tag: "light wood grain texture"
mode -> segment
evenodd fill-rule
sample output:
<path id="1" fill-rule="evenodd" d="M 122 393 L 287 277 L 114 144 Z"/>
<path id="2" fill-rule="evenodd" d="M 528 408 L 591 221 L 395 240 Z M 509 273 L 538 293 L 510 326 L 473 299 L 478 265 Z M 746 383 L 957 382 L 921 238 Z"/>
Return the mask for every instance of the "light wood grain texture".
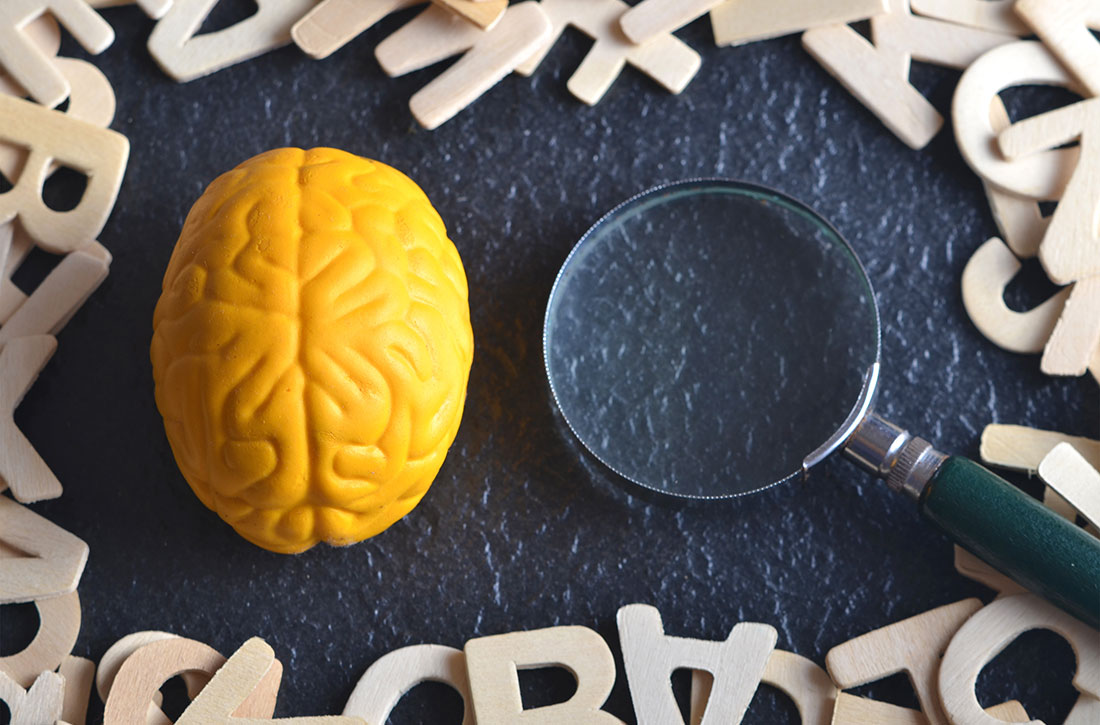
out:
<path id="1" fill-rule="evenodd" d="M 1021 36 L 1030 34 L 1030 30 L 1014 10 L 1015 0 L 911 0 L 912 10 L 919 14 L 962 25 L 1014 35 Z"/>
<path id="2" fill-rule="evenodd" d="M 164 72 L 179 82 L 190 81 L 229 66 L 255 57 L 290 43 L 291 27 L 313 7 L 315 0 L 256 0 L 259 12 L 234 25 L 214 32 L 196 35 L 206 17 L 219 0 L 173 0 L 168 12 L 157 23 L 148 40 L 149 52 Z"/>
<path id="3" fill-rule="evenodd" d="M 5 0 L 0 6 L 0 63 L 11 77 L 25 89 L 35 101 L 47 107 L 57 106 L 70 94 L 69 82 L 54 66 L 49 57 L 21 29 L 48 10 L 89 53 L 98 54 L 110 46 L 114 39 L 114 33 L 109 24 L 82 0 Z"/>
<path id="4" fill-rule="evenodd" d="M 122 135 L 38 106 L 34 103 L 0 94 L 0 139 L 31 148 L 26 165 L 13 189 L 0 196 L 0 225 L 18 217 L 24 229 L 45 250 L 58 254 L 74 251 L 94 240 L 102 229 L 114 205 L 129 155 L 129 142 Z M 88 178 L 84 193 L 75 208 L 62 212 L 50 210 L 41 197 L 42 187 L 56 161 L 85 174 Z"/>
<path id="5" fill-rule="evenodd" d="M 630 41 L 639 44 L 646 42 L 659 35 L 673 32 L 710 11 L 725 0 L 642 0 L 620 17 L 620 27 Z"/>
<path id="6" fill-rule="evenodd" d="M 73 592 L 77 587 L 87 560 L 89 549 L 85 542 L 26 507 L 0 495 L 0 538 L 11 553 L 18 552 L 17 556 L 0 557 L 0 605 L 55 597 Z"/>
<path id="7" fill-rule="evenodd" d="M 0 224 L 0 324 L 6 321 L 26 299 L 26 295 L 10 280 L 10 272 L 7 271 L 9 260 L 12 256 L 15 228 L 18 222 L 12 221 L 5 224 Z M 7 486 L 0 484 L 0 492 Z"/>
<path id="8" fill-rule="evenodd" d="M 52 725 L 61 717 L 65 682 L 63 677 L 53 672 L 41 672 L 28 690 L 0 671 L 0 698 L 8 707 L 10 714 L 10 725 Z"/>
<path id="9" fill-rule="evenodd" d="M 991 113 L 992 104 L 999 93 L 1008 88 L 1027 85 L 1046 85 L 1064 87 L 1080 93 L 1081 88 L 1043 44 L 1035 41 L 1016 41 L 991 50 L 967 68 L 957 86 L 953 101 L 953 120 L 956 139 L 961 153 L 971 168 L 988 182 L 1009 193 L 1037 200 L 1049 200 L 1061 198 L 1075 169 L 1080 152 L 1077 147 L 1042 151 L 1011 161 L 1004 158 L 997 145 L 998 133 L 1008 133 L 1012 127 L 995 130 Z"/>
<path id="10" fill-rule="evenodd" d="M 1051 509 L 1060 516 L 1068 520 L 1076 522 L 1077 512 L 1073 506 L 1048 485 L 1044 488 L 1043 500 L 1044 506 Z"/>
<path id="11" fill-rule="evenodd" d="M 1049 375 L 1077 376 L 1084 374 L 1089 368 L 1096 350 L 1100 348 L 1100 276 L 1095 276 L 1075 283 L 1045 348 L 1040 367 L 1043 372 Z M 1093 243 L 1100 247 L 1100 240 Z"/>
<path id="12" fill-rule="evenodd" d="M 0 345 L 16 338 L 47 334 L 56 335 L 108 275 L 110 255 L 100 244 L 92 242 L 96 248 L 80 250 L 69 254 L 55 267 L 16 311 L 0 328 Z"/>
<path id="13" fill-rule="evenodd" d="M 114 681 L 125 660 L 132 654 L 145 645 L 153 642 L 179 637 L 174 634 L 158 631 L 142 631 L 127 635 L 113 644 L 101 658 L 96 677 L 96 687 L 98 695 L 103 702 L 107 701 Z M 188 670 L 179 675 L 185 684 L 189 697 L 193 699 L 208 682 L 213 673 L 197 670 Z M 162 697 L 158 690 L 148 704 L 145 721 L 147 725 L 170 725 L 171 721 L 160 708 Z"/>
<path id="14" fill-rule="evenodd" d="M 617 621 L 627 678 L 639 725 L 671 725 L 684 722 L 670 685 L 671 673 L 677 669 L 705 670 L 715 678 L 701 722 L 705 725 L 717 723 L 740 722 L 760 682 L 776 642 L 777 634 L 772 626 L 753 623 L 740 623 L 734 626 L 726 640 L 721 642 L 666 636 L 658 609 L 648 605 L 632 604 L 618 609 Z"/>
<path id="15" fill-rule="evenodd" d="M 78 636 L 81 619 L 81 612 L 78 594 L 74 591 L 54 598 L 36 600 L 35 605 L 39 618 L 39 628 L 30 644 L 20 652 L 0 658 L 0 673 L 5 674 L 23 688 L 30 687 L 41 673 L 55 670 L 70 654 Z"/>
<path id="16" fill-rule="evenodd" d="M 91 691 L 96 669 L 95 663 L 87 659 L 70 655 L 61 664 L 58 669 L 58 673 L 64 678 L 64 695 L 62 712 L 60 719 L 69 725 L 86 725 L 87 713 Z"/>
<path id="17" fill-rule="evenodd" d="M 21 28 L 28 41 L 38 48 L 47 59 L 52 61 L 59 51 L 61 43 L 61 34 L 60 27 L 55 19 L 49 13 L 45 13 Z M 7 73 L 0 64 L 0 93 L 22 97 L 26 97 L 30 95 L 28 91 Z"/>
<path id="18" fill-rule="evenodd" d="M 961 281 L 963 303 L 968 315 L 974 324 L 985 337 L 1003 349 L 1024 354 L 1042 352 L 1055 327 L 1072 288 L 1060 291 L 1039 305 L 1026 312 L 1018 312 L 1009 308 L 1004 301 L 1004 291 L 1022 267 L 1015 256 L 1000 239 L 992 237 L 976 250 L 964 269 Z"/>
<path id="19" fill-rule="evenodd" d="M 125 636 L 110 646 L 100 659 L 95 681 L 97 693 L 102 701 L 106 702 L 115 679 L 125 660 L 136 651 L 153 642 L 176 638 L 178 635 L 161 631 L 138 631 Z M 188 671 L 185 675 L 195 674 L 199 677 L 188 682 L 188 694 L 193 698 L 209 680 L 210 673 Z"/>
<path id="20" fill-rule="evenodd" d="M 871 37 L 877 49 L 892 49 L 895 54 L 901 51 L 907 78 L 910 58 L 950 68 L 964 69 L 988 51 L 1015 40 L 1013 35 L 972 28 L 912 15 L 909 0 L 887 0 L 888 12 L 871 17 Z"/>
<path id="21" fill-rule="evenodd" d="M 1015 6 L 1015 11 L 1062 62 L 1084 85 L 1092 95 L 1100 95 L 1100 41 L 1090 33 L 1090 29 L 1100 30 L 1100 5 L 1093 0 L 1019 0 Z"/>
<path id="22" fill-rule="evenodd" d="M 802 46 L 861 103 L 865 106 L 893 133 L 911 148 L 920 149 L 927 145 L 943 126 L 943 117 L 908 81 L 908 65 L 903 54 L 890 49 L 878 49 L 850 27 L 837 25 L 811 29 L 802 35 Z"/>
<path id="23" fill-rule="evenodd" d="M 1063 725 L 1094 725 L 1100 721 L 1100 699 L 1082 694 L 1078 698 L 1073 708 L 1064 720 Z"/>
<path id="24" fill-rule="evenodd" d="M 1045 483 L 1067 502 L 1089 522 L 1095 526 L 1100 526 L 1100 473 L 1092 466 L 1069 443 L 1060 443 L 1044 458 L 1039 467 L 1039 475 Z"/>
<path id="25" fill-rule="evenodd" d="M 137 4 L 151 19 L 158 19 L 164 16 L 168 12 L 173 0 L 87 0 L 92 8 L 99 8 L 114 7 L 131 4 Z M 76 725 L 74 722 L 69 725 Z"/>
<path id="26" fill-rule="evenodd" d="M 112 122 L 116 106 L 114 92 L 105 76 L 93 65 L 84 61 L 70 58 L 56 58 L 54 63 L 71 83 L 72 91 L 65 114 L 71 117 L 104 128 Z M 12 235 L 12 247 L 5 262 L 0 265 L 0 324 L 7 322 L 27 300 L 27 295 L 11 281 L 11 275 L 35 245 L 33 241 L 19 222 L 14 220 L 6 225 L 0 225 L 0 238 L 6 234 Z M 10 180 L 17 179 L 27 163 L 29 150 L 21 146 L 0 142 L 0 173 Z M 89 268 L 89 260 L 77 259 L 67 265 L 67 270 L 55 277 L 49 288 L 43 289 L 39 301 L 52 306 L 56 292 L 72 299 L 71 290 L 57 288 L 57 283 L 67 284 L 74 275 L 82 280 Z M 25 326 L 20 334 L 30 334 L 26 331 L 47 332 L 62 325 L 84 300 L 71 299 L 71 304 L 62 301 L 62 307 L 55 315 L 52 309 L 38 310 L 36 317 L 40 317 L 43 312 L 56 318 L 54 324 Z M 98 242 L 93 241 L 81 248 L 109 264 L 111 257 Z M 58 169 L 58 162 L 51 162 L 46 169 L 47 176 Z M 18 325 L 5 333 L 0 330 L 0 335 L 15 336 Z M 3 88 L 0 83 L 0 93 L 22 93 Z M 96 281 L 87 291 L 95 290 Z M 24 316 L 24 322 L 32 318 Z M 0 248 L 5 242 L 0 239 Z"/>
<path id="27" fill-rule="evenodd" d="M 589 725 L 622 725 L 622 721 L 601 709 L 615 682 L 614 658 L 605 641 L 594 630 L 578 626 L 563 626 L 525 632 L 517 632 L 474 639 L 467 642 L 464 649 L 473 709 L 478 723 L 508 723 L 516 725 L 552 725 L 565 722 Z M 518 670 L 560 666 L 571 672 L 577 680 L 577 690 L 567 702 L 527 710 L 523 709 L 518 677 Z"/>
<path id="28" fill-rule="evenodd" d="M 1064 284 L 1100 274 L 1100 99 L 1090 99 L 1022 120 L 1001 131 L 998 137 L 999 148 L 1006 159 L 1017 161 L 1076 140 L 1080 140 L 1079 158 L 1040 247 L 1039 258 L 1048 274 L 1055 283 Z"/>
<path id="29" fill-rule="evenodd" d="M 831 721 L 832 725 L 928 725 L 928 719 L 922 712 L 888 703 L 841 692 L 837 697 L 835 710 Z"/>
<path id="30" fill-rule="evenodd" d="M 838 691 L 827 673 L 812 661 L 799 655 L 781 650 L 772 650 L 760 682 L 779 689 L 793 701 L 799 713 L 802 725 L 830 725 Z M 697 725 L 701 723 L 713 684 L 713 676 L 708 672 L 693 669 L 692 676 L 690 718 L 692 725 Z"/>
<path id="31" fill-rule="evenodd" d="M 1014 700 L 1010 701 L 986 708 L 986 713 L 995 718 L 1004 722 L 1021 723 L 1025 723 L 1030 721 L 1030 717 L 1022 704 L 1018 701 Z"/>
<path id="32" fill-rule="evenodd" d="M 1027 592 L 1025 588 L 987 564 L 976 556 L 956 544 L 954 550 L 954 566 L 961 575 L 978 582 L 1003 595 Z"/>
<path id="33" fill-rule="evenodd" d="M 252 638 L 241 646 L 218 671 L 177 720 L 175 725 L 259 725 L 270 721 L 287 725 L 367 725 L 357 717 L 333 716 L 320 716 L 271 719 L 269 710 L 267 716 L 241 712 L 248 707 L 246 700 L 263 687 L 269 673 L 281 668 L 271 648 L 261 638 Z M 270 694 L 272 709 L 278 687 L 277 680 Z M 176 640 L 165 640 L 170 644 Z M 155 643 L 151 647 L 164 643 Z"/>
<path id="34" fill-rule="evenodd" d="M 837 698 L 835 713 L 832 717 L 832 725 L 928 725 L 928 719 L 919 711 L 861 697 L 841 692 Z M 986 713 L 1002 722 L 1027 723 L 1030 719 L 1022 705 L 1017 701 L 1013 700 L 986 709 Z"/>
<path id="35" fill-rule="evenodd" d="M 28 295 L 16 285 L 10 278 L 35 247 L 34 241 L 26 232 L 17 220 L 5 225 L 0 225 L 0 246 L 3 242 L 4 230 L 11 231 L 11 242 L 6 261 L 0 273 L 0 324 L 7 321 L 28 299 Z M 94 242 L 84 246 L 84 250 L 98 254 L 101 246 Z M 104 258 L 109 262 L 110 256 Z"/>
<path id="36" fill-rule="evenodd" d="M 866 19 L 874 15 L 887 12 L 888 6 L 887 0 L 834 0 L 830 2 L 809 3 L 804 0 L 726 0 L 709 11 L 716 44 L 720 46 L 734 46 L 795 33 L 818 27 L 841 25 Z"/>
<path id="37" fill-rule="evenodd" d="M 502 17 L 508 5 L 508 0 L 432 0 L 443 7 L 485 30 L 491 29 Z"/>
<path id="38" fill-rule="evenodd" d="M 620 0 L 541 0 L 540 6 L 551 22 L 552 31 L 549 39 L 538 51 L 517 67 L 516 72 L 526 76 L 534 72 L 567 27 L 573 26 L 593 39 L 595 43 L 566 85 L 572 94 L 590 106 L 599 101 L 627 64 L 648 75 L 672 93 L 680 93 L 695 75 L 701 64 L 700 56 L 680 40 L 667 33 L 655 37 L 641 45 L 633 44 L 619 29 L 618 19 L 630 6 Z"/>
<path id="39" fill-rule="evenodd" d="M 1029 473 L 1037 473 L 1042 460 L 1061 442 L 1070 443 L 1093 468 L 1100 468 L 1100 440 L 1068 435 L 1059 432 L 1005 424 L 988 424 L 983 431 L 980 444 L 980 457 L 988 464 Z"/>
<path id="40" fill-rule="evenodd" d="M 105 706 L 104 725 L 148 725 L 149 714 L 154 711 L 150 707 L 163 684 L 173 677 L 190 673 L 212 676 L 226 663 L 226 658 L 210 647 L 197 641 L 171 636 L 163 639 L 152 639 L 132 652 L 122 663 L 110 686 Z M 254 718 L 262 720 L 271 717 L 275 707 L 277 694 L 282 675 L 282 665 L 275 659 L 261 675 L 262 680 L 233 713 L 238 718 Z M 183 724 L 182 716 L 176 723 Z M 247 725 L 241 721 L 235 725 Z M 204 725 L 214 725 L 212 721 Z"/>
<path id="41" fill-rule="evenodd" d="M 424 0 L 377 0 L 367 3 L 356 0 L 323 0 L 303 17 L 291 28 L 291 36 L 296 45 L 309 56 L 319 60 L 327 57 L 388 15 L 399 10 L 421 4 Z"/>
<path id="42" fill-rule="evenodd" d="M 872 17 L 871 24 L 873 45 L 848 26 L 838 25 L 813 28 L 802 35 L 804 48 L 851 93 L 905 143 L 915 149 L 923 148 L 942 127 L 943 119 L 935 109 L 908 81 L 912 58 L 949 67 L 964 68 L 987 51 L 1014 39 L 1007 35 L 914 16 L 910 13 L 908 0 L 889 0 L 889 12 Z"/>
<path id="43" fill-rule="evenodd" d="M 17 501 L 29 503 L 60 497 L 62 491 L 61 484 L 14 422 L 14 412 L 56 349 L 56 340 L 51 335 L 15 338 L 0 346 L 0 475 Z"/>
<path id="44" fill-rule="evenodd" d="M 425 128 L 434 129 L 451 118 L 487 91 L 542 47 L 550 37 L 551 23 L 537 3 L 529 1 L 510 6 L 501 21 L 491 30 L 483 31 L 467 21 L 435 5 L 430 7 L 378 45 L 375 54 L 384 71 L 391 76 L 402 75 L 464 52 L 461 58 L 412 97 L 409 106 L 414 116 Z"/>
<path id="45" fill-rule="evenodd" d="M 1004 241 L 1016 256 L 1023 259 L 1035 257 L 1038 253 L 1040 244 L 1049 226 L 1050 218 L 1043 216 L 1039 204 L 1032 199 L 1008 193 L 982 179 L 983 186 L 996 224 Z M 1011 122 L 1000 96 L 994 96 L 990 108 L 990 120 L 993 133 L 998 134 L 1009 126 Z"/>
<path id="46" fill-rule="evenodd" d="M 115 94 L 107 78 L 92 63 L 72 58 L 54 58 L 54 64 L 70 83 L 72 88 L 65 115 L 106 129 L 112 122 L 116 108 Z M 0 142 L 0 174 L 11 180 L 16 179 L 26 164 L 29 153 L 26 147 Z M 19 91 L 9 92 L 0 86 L 0 93 L 20 96 Z M 47 171 L 51 174 L 59 167 L 55 161 Z"/>
<path id="47" fill-rule="evenodd" d="M 996 599 L 966 621 L 951 640 L 940 665 L 938 680 L 943 706 L 954 725 L 997 725 L 1000 721 L 984 712 L 977 701 L 974 688 L 978 677 L 984 666 L 1021 634 L 1034 629 L 1048 629 L 1066 638 L 1076 654 L 1078 666 L 1073 685 L 1082 692 L 1096 698 L 1100 687 L 1100 639 L 1095 631 L 1075 618 L 1032 594 L 1017 594 Z M 1031 725 L 1040 725 L 1041 721 L 1033 720 Z"/>
<path id="48" fill-rule="evenodd" d="M 948 725 L 948 721 L 940 708 L 936 681 L 940 658 L 954 634 L 967 619 L 982 606 L 979 600 L 972 598 L 936 608 L 855 638 L 831 649 L 826 656 L 826 667 L 834 682 L 842 689 L 857 687 L 902 672 L 907 674 L 916 692 L 923 712 L 932 725 Z"/>
<path id="49" fill-rule="evenodd" d="M 423 682 L 441 682 L 456 690 L 464 701 L 463 725 L 474 725 L 475 721 L 464 652 L 453 648 L 432 644 L 422 644 L 402 648 L 384 655 L 367 669 L 351 694 L 342 714 L 360 718 L 368 723 L 386 723 L 392 710 L 407 692 Z"/>

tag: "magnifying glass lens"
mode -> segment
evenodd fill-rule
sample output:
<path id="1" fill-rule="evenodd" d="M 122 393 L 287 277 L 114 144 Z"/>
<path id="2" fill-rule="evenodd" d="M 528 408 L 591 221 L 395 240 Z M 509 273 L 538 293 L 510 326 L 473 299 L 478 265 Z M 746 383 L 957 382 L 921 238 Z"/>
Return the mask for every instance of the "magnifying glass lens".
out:
<path id="1" fill-rule="evenodd" d="M 595 225 L 574 248 L 557 278 L 548 306 L 544 340 L 547 370 L 556 402 L 576 436 L 604 464 L 630 481 L 662 492 L 689 497 L 728 497 L 759 490 L 799 474 L 804 458 L 837 432 L 859 401 L 866 373 L 878 359 L 879 329 L 873 293 L 862 268 L 849 247 L 827 223 L 803 205 L 775 192 L 737 182 L 697 181 L 658 188 L 624 203 Z"/>

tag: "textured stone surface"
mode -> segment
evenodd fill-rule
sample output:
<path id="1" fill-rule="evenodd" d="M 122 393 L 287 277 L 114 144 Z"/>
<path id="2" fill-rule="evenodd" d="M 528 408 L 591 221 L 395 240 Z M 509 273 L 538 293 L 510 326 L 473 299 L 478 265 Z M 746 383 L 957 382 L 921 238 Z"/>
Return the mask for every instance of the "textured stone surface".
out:
<path id="1" fill-rule="evenodd" d="M 593 626 L 618 650 L 613 618 L 619 605 L 639 601 L 659 607 L 669 634 L 719 639 L 739 620 L 770 622 L 779 629 L 779 646 L 822 662 L 827 649 L 857 634 L 985 590 L 953 572 L 951 542 L 923 523 L 912 505 L 840 460 L 827 463 L 813 478 L 722 504 L 682 506 L 648 499 L 618 485 L 578 449 L 552 407 L 543 372 L 540 335 L 545 302 L 559 265 L 586 227 L 621 199 L 656 183 L 696 176 L 729 175 L 779 188 L 817 207 L 865 258 L 884 315 L 882 413 L 948 449 L 976 456 L 980 429 L 993 420 L 1095 435 L 1098 409 L 1094 382 L 1043 378 L 1036 358 L 1005 354 L 979 336 L 962 309 L 958 279 L 970 253 L 995 230 L 978 181 L 963 164 L 947 130 L 922 152 L 909 151 L 787 38 L 736 49 L 714 49 L 706 22 L 692 24 L 682 36 L 705 56 L 700 76 L 677 98 L 628 68 L 598 107 L 584 107 L 564 86 L 589 44 L 568 32 L 532 78 L 509 77 L 479 103 L 433 133 L 418 129 L 405 103 L 438 69 L 388 81 L 373 60 L 372 47 L 402 20 L 391 18 L 323 63 L 289 48 L 181 87 L 159 73 L 143 47 L 152 23 L 133 7 L 105 11 L 119 38 L 97 62 L 118 90 L 117 129 L 131 137 L 132 160 L 119 203 L 100 240 L 115 254 L 110 278 L 60 335 L 60 348 L 16 418 L 66 486 L 65 496 L 34 508 L 89 542 L 92 554 L 80 589 L 85 618 L 76 654 L 97 658 L 120 636 L 139 629 L 164 629 L 197 638 L 227 654 L 252 635 L 265 636 L 287 668 L 277 714 L 338 713 L 363 670 L 383 654 L 407 644 L 430 641 L 459 647 L 468 637 L 565 623 Z M 321 547 L 297 557 L 277 556 L 250 546 L 197 501 L 175 467 L 154 402 L 148 347 L 161 277 L 187 209 L 214 176 L 259 151 L 286 144 L 337 146 L 402 168 L 422 185 L 448 225 L 469 273 L 476 350 L 463 426 L 437 481 L 419 508 L 380 537 L 344 550 Z M 981 683 L 985 705 L 1018 695 L 1034 717 L 1057 723 L 1072 702 L 1072 655 L 1055 637 L 1030 637 L 1008 667 L 995 665 Z M 401 705 L 395 722 L 458 722 L 460 711 L 444 689 L 427 687 Z M 917 67 L 918 83 L 944 111 L 958 75 Z M 796 722 L 790 702 L 761 694 L 747 722 Z M 568 679 L 551 678 L 532 698 L 534 702 L 569 696 Z M 632 719 L 621 669 L 608 709 Z M 904 687 L 883 685 L 870 692 L 912 704 Z"/>

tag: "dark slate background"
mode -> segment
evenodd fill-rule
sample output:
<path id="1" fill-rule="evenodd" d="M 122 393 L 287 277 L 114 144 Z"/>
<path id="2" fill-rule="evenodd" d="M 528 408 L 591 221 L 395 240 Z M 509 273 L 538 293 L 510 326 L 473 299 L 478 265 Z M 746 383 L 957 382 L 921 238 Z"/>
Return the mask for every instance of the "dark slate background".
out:
<path id="1" fill-rule="evenodd" d="M 840 460 L 826 465 L 811 478 L 733 502 L 683 506 L 638 497 L 581 454 L 552 406 L 543 374 L 540 335 L 545 302 L 557 268 L 586 227 L 615 203 L 651 185 L 688 177 L 724 175 L 778 187 L 819 209 L 860 251 L 876 286 L 885 324 L 881 412 L 950 450 L 976 456 L 982 426 L 997 420 L 1096 436 L 1098 405 L 1095 382 L 1042 377 L 1037 358 L 1006 354 L 981 337 L 965 316 L 958 287 L 962 269 L 977 245 L 996 232 L 978 181 L 962 163 L 948 128 L 920 153 L 906 148 L 802 51 L 796 36 L 734 49 L 715 49 L 706 20 L 679 33 L 704 56 L 703 68 L 684 94 L 674 97 L 629 68 L 595 109 L 580 104 L 564 88 L 590 42 L 569 30 L 532 78 L 509 77 L 468 110 L 432 133 L 417 127 L 406 100 L 440 68 L 388 80 L 372 57 L 373 46 L 412 14 L 392 17 L 320 63 L 290 47 L 182 86 L 160 73 L 144 48 L 152 22 L 133 6 L 105 11 L 119 38 L 96 62 L 115 85 L 119 104 L 114 128 L 129 136 L 133 153 L 116 209 L 100 239 L 115 256 L 109 279 L 60 335 L 60 348 L 15 418 L 66 487 L 64 497 L 33 508 L 88 541 L 92 553 L 79 589 L 85 618 L 75 653 L 97 659 L 116 639 L 139 629 L 164 629 L 206 642 L 227 654 L 253 634 L 267 638 L 286 667 L 277 715 L 339 713 L 361 673 L 381 655 L 408 644 L 430 642 L 460 647 L 469 637 L 562 624 L 586 625 L 602 633 L 618 656 L 615 610 L 634 601 L 658 606 L 669 634 L 719 640 L 740 620 L 777 626 L 780 646 L 822 662 L 829 648 L 851 637 L 960 598 L 992 593 L 954 573 L 950 541 L 924 524 L 911 504 Z M 258 152 L 283 145 L 334 145 L 397 166 L 422 185 L 447 224 L 469 273 L 476 352 L 462 429 L 434 486 L 417 510 L 382 535 L 346 550 L 320 547 L 294 558 L 267 553 L 246 543 L 194 498 L 174 464 L 154 403 L 148 348 L 160 280 L 185 213 L 211 178 Z M 1053 634 L 1031 633 L 1018 640 L 981 676 L 982 704 L 1020 697 L 1033 717 L 1059 723 L 1073 702 L 1071 649 Z M 460 722 L 460 700 L 442 685 L 425 685 L 402 700 L 391 722 Z M 563 700 L 573 691 L 569 675 L 542 670 L 522 676 L 527 706 Z M 32 606 L 4 606 L 3 655 L 23 648 L 36 621 Z M 746 723 L 798 722 L 792 703 L 765 686 L 757 695 Z M 914 83 L 946 112 L 958 74 L 915 64 Z M 1050 289 L 1031 267 L 1010 295 L 1016 306 L 1031 305 Z M 911 690 L 901 676 L 859 691 L 915 707 Z M 620 658 L 618 682 L 606 709 L 634 721 Z M 212 20 L 223 25 L 241 13 L 245 2 L 224 0 Z M 85 56 L 68 38 L 62 54 Z"/>

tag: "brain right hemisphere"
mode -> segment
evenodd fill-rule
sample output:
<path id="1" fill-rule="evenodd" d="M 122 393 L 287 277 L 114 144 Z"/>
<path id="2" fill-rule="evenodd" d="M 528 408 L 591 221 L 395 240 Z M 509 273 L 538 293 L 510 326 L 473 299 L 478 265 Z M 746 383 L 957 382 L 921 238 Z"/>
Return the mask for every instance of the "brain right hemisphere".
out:
<path id="1" fill-rule="evenodd" d="M 154 316 L 152 355 L 157 401 L 177 463 L 196 495 L 247 539 L 274 552 L 300 552 L 321 541 L 342 546 L 375 535 L 408 513 L 421 500 L 439 469 L 460 423 L 473 348 L 465 273 L 440 218 L 417 185 L 389 166 L 333 149 L 280 149 L 257 156 L 215 180 L 191 209 L 170 261 Z"/>

